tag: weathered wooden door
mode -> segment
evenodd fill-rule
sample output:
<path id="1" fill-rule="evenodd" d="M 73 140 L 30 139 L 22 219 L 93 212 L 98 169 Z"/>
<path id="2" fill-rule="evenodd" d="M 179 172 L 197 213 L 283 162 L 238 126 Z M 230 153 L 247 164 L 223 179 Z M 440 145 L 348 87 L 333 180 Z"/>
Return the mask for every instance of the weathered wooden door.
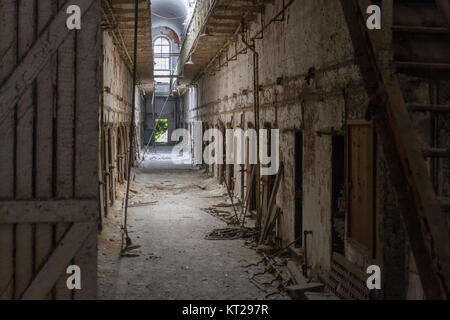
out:
<path id="1" fill-rule="evenodd" d="M 364 122 L 350 122 L 348 128 L 348 213 L 348 233 L 349 237 L 365 247 L 369 253 L 373 253 L 374 239 L 374 131 L 372 123 Z"/>
<path id="2" fill-rule="evenodd" d="M 99 0 L 47 0 L 0 0 L 0 275 L 0 299 L 96 299 L 98 191 L 99 119 L 99 71 L 100 27 L 101 17 Z M 65 273 L 69 265 L 78 265 L 81 270 L 81 290 L 69 290 L 65 282 L 70 275 Z M 69 5 L 77 5 L 81 10 L 81 30 L 69 30 L 65 24 L 70 15 L 66 12 Z"/>

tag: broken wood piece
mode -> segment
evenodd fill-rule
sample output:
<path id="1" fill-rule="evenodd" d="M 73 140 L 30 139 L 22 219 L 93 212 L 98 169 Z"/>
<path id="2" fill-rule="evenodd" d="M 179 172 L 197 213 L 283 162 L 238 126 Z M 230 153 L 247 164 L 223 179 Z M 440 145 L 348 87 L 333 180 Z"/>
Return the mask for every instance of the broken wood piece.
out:
<path id="1" fill-rule="evenodd" d="M 274 185 L 269 202 L 268 207 L 268 216 L 267 216 L 263 225 L 261 234 L 259 242 L 259 244 L 262 244 L 265 240 L 267 236 L 268 229 L 271 218 L 272 212 L 275 204 L 276 198 L 281 181 L 284 169 L 284 165 L 281 161 L 280 164 L 279 170 L 276 177 Z"/>
<path id="2" fill-rule="evenodd" d="M 241 225 L 244 226 L 245 224 L 245 220 L 247 212 L 248 210 L 249 212 L 250 201 L 249 201 L 253 186 L 254 178 L 256 171 L 256 166 L 253 165 L 251 171 L 250 177 L 249 177 L 246 195 L 245 199 L 244 204 L 241 209 L 242 223 Z"/>
<path id="3" fill-rule="evenodd" d="M 275 204 L 274 211 L 275 209 L 275 214 L 267 229 L 266 238 L 270 235 L 272 231 L 275 227 L 277 221 L 282 212 L 280 207 L 276 205 Z"/>
<path id="4" fill-rule="evenodd" d="M 227 181 L 226 183 L 226 179 L 224 179 L 224 180 L 226 187 L 229 198 L 230 198 L 233 209 L 237 223 L 238 222 L 240 221 L 237 211 L 237 210 L 234 204 L 233 195 L 232 197 L 231 191 L 229 187 Z"/>
<path id="5" fill-rule="evenodd" d="M 288 270 L 292 276 L 292 277 L 296 284 L 305 284 L 307 283 L 307 279 L 303 276 L 301 268 L 301 266 L 295 262 L 291 260 L 289 262 L 288 260 L 287 266 Z"/>

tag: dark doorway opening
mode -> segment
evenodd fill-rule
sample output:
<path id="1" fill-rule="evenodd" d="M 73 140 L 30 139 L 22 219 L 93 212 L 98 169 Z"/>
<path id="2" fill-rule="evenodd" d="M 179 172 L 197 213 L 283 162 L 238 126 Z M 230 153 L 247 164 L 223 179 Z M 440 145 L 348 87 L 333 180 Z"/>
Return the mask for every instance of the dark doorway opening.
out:
<path id="1" fill-rule="evenodd" d="M 301 247 L 302 245 L 303 219 L 302 204 L 303 185 L 302 181 L 303 175 L 302 176 L 303 164 L 303 136 L 302 132 L 296 132 L 295 137 L 295 225 L 294 227 L 295 239 L 298 239 L 295 244 L 296 247 Z"/>
<path id="2" fill-rule="evenodd" d="M 331 215 L 332 219 L 332 251 L 345 255 L 344 243 L 345 229 L 345 154 L 345 140 L 344 136 L 333 136 L 332 139 L 332 211 Z"/>

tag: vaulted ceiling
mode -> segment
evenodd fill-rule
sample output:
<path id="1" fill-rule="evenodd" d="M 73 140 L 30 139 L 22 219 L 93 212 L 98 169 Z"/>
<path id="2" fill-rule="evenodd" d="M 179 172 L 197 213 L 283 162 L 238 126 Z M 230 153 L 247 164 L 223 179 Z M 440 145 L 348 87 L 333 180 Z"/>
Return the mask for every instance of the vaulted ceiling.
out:
<path id="1" fill-rule="evenodd" d="M 173 30 L 177 33 L 179 38 L 182 39 L 185 27 L 185 21 L 188 14 L 187 0 L 152 0 L 151 4 L 152 18 L 152 28 L 167 27 Z"/>

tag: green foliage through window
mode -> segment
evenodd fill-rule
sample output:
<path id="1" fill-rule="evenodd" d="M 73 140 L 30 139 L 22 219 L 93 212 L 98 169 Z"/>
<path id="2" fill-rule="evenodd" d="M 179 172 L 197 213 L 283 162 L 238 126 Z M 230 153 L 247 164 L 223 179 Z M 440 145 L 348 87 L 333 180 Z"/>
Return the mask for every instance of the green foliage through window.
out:
<path id="1" fill-rule="evenodd" d="M 160 119 L 155 121 L 155 128 L 156 128 L 155 132 L 155 136 L 156 142 L 168 142 L 167 132 L 168 130 L 168 120 L 166 119 Z"/>

